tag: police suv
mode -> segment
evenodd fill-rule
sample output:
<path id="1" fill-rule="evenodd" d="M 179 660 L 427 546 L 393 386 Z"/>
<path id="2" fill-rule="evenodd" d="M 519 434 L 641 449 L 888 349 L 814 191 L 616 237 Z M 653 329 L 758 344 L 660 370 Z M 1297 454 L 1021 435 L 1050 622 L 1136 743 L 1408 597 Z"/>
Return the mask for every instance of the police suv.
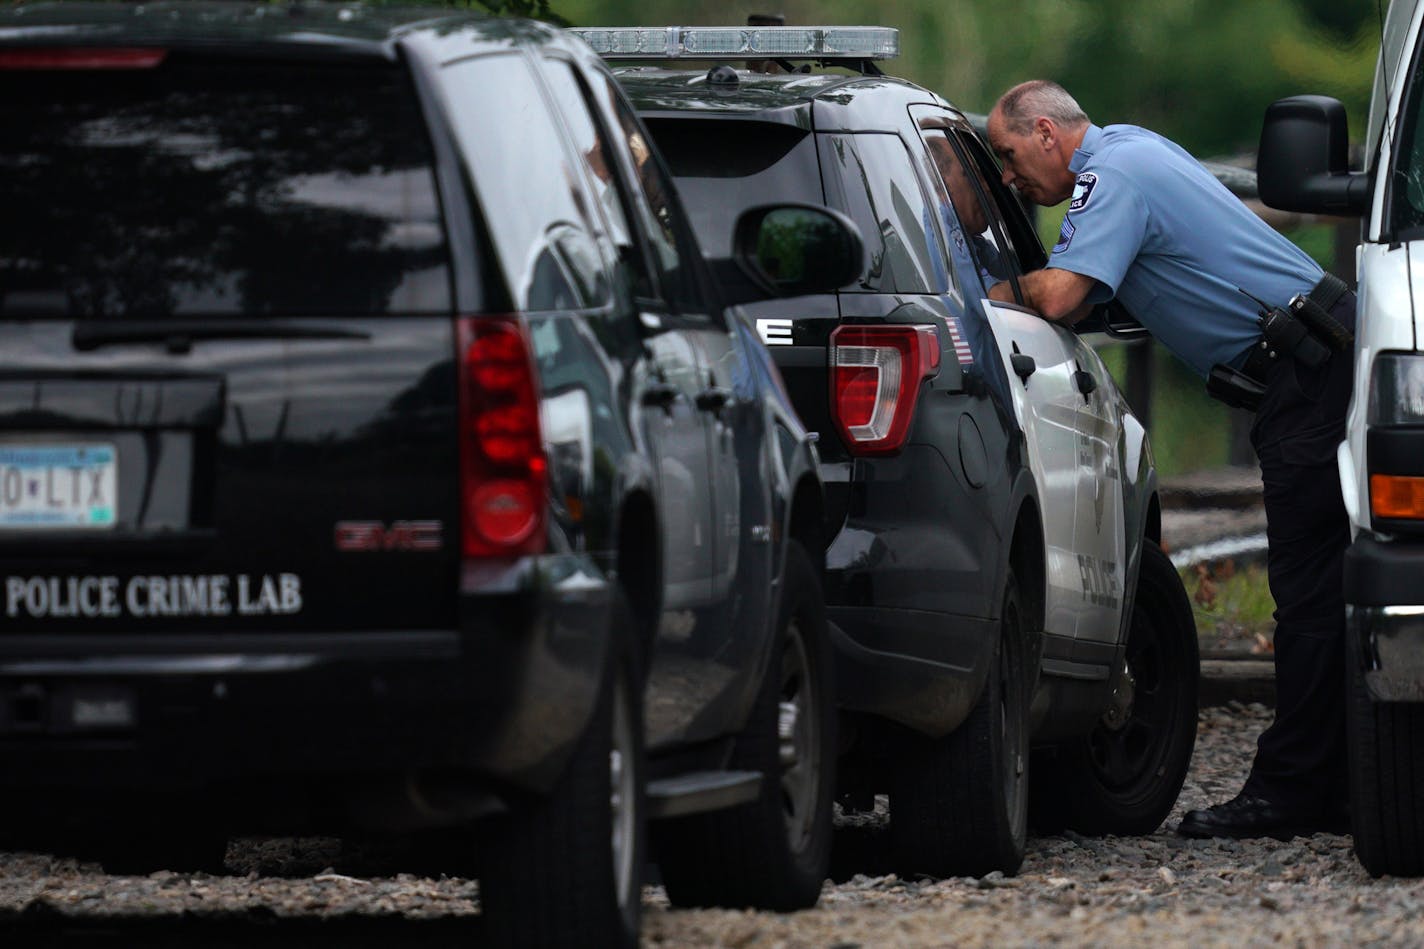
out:
<path id="1" fill-rule="evenodd" d="M 1286 210 L 1363 217 L 1357 260 L 1359 281 L 1353 397 L 1336 460 L 1354 541 L 1346 553 L 1344 582 L 1350 683 L 1347 704 L 1351 815 L 1355 852 L 1371 874 L 1424 876 L 1424 599 L 1424 262 L 1424 176 L 1424 2 L 1396 0 L 1386 16 L 1369 111 L 1363 171 L 1350 171 L 1346 111 L 1338 101 L 1317 95 L 1282 99 L 1267 109 L 1258 158 L 1259 190 L 1264 203 Z"/>
<path id="2" fill-rule="evenodd" d="M 819 575 L 825 514 L 813 447 L 735 295 L 713 283 L 658 155 L 605 65 L 582 43 L 544 25 L 444 10 L 298 4 L 10 5 L 0 20 L 0 708 L 0 837 L 85 851 L 131 867 L 217 865 L 232 834 L 443 831 L 452 871 L 481 873 L 481 904 L 495 943 L 633 945 L 637 940 L 646 819 L 662 819 L 682 845 L 662 857 L 684 900 L 791 909 L 816 902 L 829 856 L 835 722 Z M 783 203 L 746 214 L 738 293 L 746 299 L 841 285 L 860 268 L 855 227 L 833 211 Z M 756 251 L 770 241 L 819 262 L 798 277 Z"/>
<path id="3" fill-rule="evenodd" d="M 974 874 L 1019 868 L 1029 815 L 1040 830 L 1146 834 L 1158 826 L 1176 800 L 1195 741 L 1197 655 L 1193 619 L 1179 577 L 1162 551 L 1157 479 L 1146 435 L 1088 341 L 1015 305 L 988 302 L 987 287 L 1044 264 L 1045 256 L 1029 220 L 967 116 L 930 91 L 882 74 L 875 63 L 896 54 L 897 30 L 860 27 L 578 29 L 595 50 L 626 65 L 615 71 L 662 150 L 706 252 L 720 257 L 734 244 L 742 210 L 772 199 L 825 203 L 855 220 L 866 244 L 860 272 L 838 291 L 749 306 L 806 424 L 817 433 L 828 512 L 827 589 L 844 736 L 839 788 L 844 804 L 869 808 L 874 793 L 889 791 L 893 846 L 903 872 Z M 794 274 L 810 264 L 787 252 L 779 264 Z"/>

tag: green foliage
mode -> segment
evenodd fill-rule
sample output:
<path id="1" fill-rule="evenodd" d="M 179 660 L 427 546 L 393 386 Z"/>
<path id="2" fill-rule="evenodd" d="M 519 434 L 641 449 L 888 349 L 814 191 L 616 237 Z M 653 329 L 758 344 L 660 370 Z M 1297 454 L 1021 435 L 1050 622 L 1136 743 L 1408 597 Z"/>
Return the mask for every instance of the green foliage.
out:
<path id="1" fill-rule="evenodd" d="M 1153 392 L 1149 434 L 1160 474 L 1166 476 L 1228 464 L 1231 429 L 1230 409 L 1206 394 L 1204 381 L 1163 347 L 1153 343 Z"/>
<path id="2" fill-rule="evenodd" d="M 1347 40 L 1358 35 L 1360 31 L 1374 25 L 1380 8 L 1384 5 L 1383 0 L 1298 0 L 1298 4 L 1304 12 L 1308 21 L 1334 36 Z"/>
<path id="3" fill-rule="evenodd" d="M 377 0 L 388 5 L 419 5 L 442 6 L 460 9 L 474 9 L 501 16 L 520 17 L 537 19 L 563 26 L 569 25 L 567 20 L 552 9 L 549 0 Z"/>
<path id="4" fill-rule="evenodd" d="M 798 228 L 796 221 L 773 216 L 767 218 L 759 232 L 756 254 L 757 258 L 773 279 L 789 281 L 799 281 L 804 277 L 806 263 L 803 252 L 806 236 L 803 228 Z"/>
<path id="5" fill-rule="evenodd" d="M 1335 226 L 1331 224 L 1310 224 L 1284 232 L 1293 242 L 1308 254 L 1325 269 L 1334 269 L 1338 266 L 1335 257 Z"/>
<path id="6" fill-rule="evenodd" d="M 1205 654 L 1218 653 L 1270 655 L 1275 625 L 1273 616 L 1275 604 L 1270 592 L 1265 567 L 1255 564 L 1239 568 L 1229 560 L 1179 571 L 1193 606 L 1200 650 Z"/>

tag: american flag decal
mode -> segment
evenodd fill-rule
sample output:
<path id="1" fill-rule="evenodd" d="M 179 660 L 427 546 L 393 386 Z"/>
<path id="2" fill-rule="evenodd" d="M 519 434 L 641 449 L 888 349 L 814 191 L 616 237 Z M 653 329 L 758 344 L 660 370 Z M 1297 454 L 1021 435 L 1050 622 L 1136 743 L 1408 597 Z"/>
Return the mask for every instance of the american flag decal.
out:
<path id="1" fill-rule="evenodd" d="M 973 365 L 974 361 L 971 349 L 965 338 L 958 317 L 947 317 L 946 320 L 950 334 L 953 348 L 959 364 L 963 367 Z"/>

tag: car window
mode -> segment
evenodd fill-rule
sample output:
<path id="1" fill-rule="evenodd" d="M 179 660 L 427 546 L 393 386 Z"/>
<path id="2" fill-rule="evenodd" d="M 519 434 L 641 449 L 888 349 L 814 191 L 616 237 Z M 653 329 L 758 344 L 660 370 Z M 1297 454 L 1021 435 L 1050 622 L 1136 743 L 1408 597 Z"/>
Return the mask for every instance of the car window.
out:
<path id="1" fill-rule="evenodd" d="M 152 69 L 0 73 L 0 203 L 8 226 L 0 229 L 0 314 L 150 319 L 170 315 L 326 315 L 449 312 L 452 308 L 448 250 L 419 103 L 402 69 L 291 63 L 198 59 L 174 53 Z"/>
<path id="2" fill-rule="evenodd" d="M 1041 268 L 1048 260 L 1029 218 L 1018 198 L 1002 181 L 1002 171 L 980 139 L 975 135 L 957 131 L 950 133 L 968 162 L 980 170 L 979 179 L 988 189 L 988 193 L 1004 225 L 1005 249 L 1012 256 L 1014 269 L 1020 273 Z"/>
<path id="3" fill-rule="evenodd" d="M 470 171 L 516 305 L 522 309 L 539 310 L 589 306 L 607 296 L 606 282 L 591 235 L 604 230 L 603 218 L 596 214 L 583 187 L 583 177 L 576 169 L 582 160 L 573 156 L 529 64 L 518 54 L 475 57 L 446 66 L 442 77 L 459 108 L 449 110 L 452 130 L 471 166 Z"/>
<path id="4" fill-rule="evenodd" d="M 949 276 L 940 246 L 936 211 L 929 204 L 919 182 L 909 153 L 899 136 L 891 134 L 823 134 L 822 168 L 836 182 L 827 181 L 828 198 L 841 206 L 859 226 L 869 259 L 858 285 L 846 289 L 881 292 L 938 293 L 946 291 Z"/>
<path id="5" fill-rule="evenodd" d="M 922 133 L 935 170 L 934 183 L 941 197 L 954 212 L 942 214 L 950 253 L 977 275 L 984 291 L 993 284 L 1008 279 L 1012 273 L 1012 255 L 1005 253 L 1002 223 L 995 227 L 998 212 L 988 198 L 988 187 L 979 169 L 964 159 L 954 146 L 947 130 L 931 128 Z"/>
<path id="6" fill-rule="evenodd" d="M 599 202 L 599 210 L 590 216 L 595 220 L 606 222 L 606 233 L 632 271 L 638 296 L 652 296 L 655 292 L 644 258 L 636 243 L 635 233 L 629 222 L 631 210 L 627 195 L 620 187 L 615 171 L 616 166 L 607 135 L 596 118 L 597 108 L 586 85 L 578 76 L 572 63 L 560 60 L 551 60 L 545 76 L 554 99 Z M 607 298 L 605 288 L 599 302 Z"/>
<path id="7" fill-rule="evenodd" d="M 622 135 L 634 163 L 634 187 L 640 191 L 645 200 L 639 204 L 644 233 L 652 246 L 665 298 L 677 312 L 696 322 L 711 319 L 694 267 L 697 249 L 685 227 L 679 227 L 679 212 L 670 179 L 634 112 L 618 90 L 614 78 L 603 77 L 608 89 L 609 102 L 618 123 L 617 133 Z"/>
<path id="8" fill-rule="evenodd" d="M 713 258 L 730 257 L 736 219 L 745 209 L 758 205 L 785 202 L 824 203 L 814 137 L 806 130 L 787 125 L 748 121 L 714 121 L 675 119 L 647 119 L 646 123 L 671 171 L 703 252 Z"/>

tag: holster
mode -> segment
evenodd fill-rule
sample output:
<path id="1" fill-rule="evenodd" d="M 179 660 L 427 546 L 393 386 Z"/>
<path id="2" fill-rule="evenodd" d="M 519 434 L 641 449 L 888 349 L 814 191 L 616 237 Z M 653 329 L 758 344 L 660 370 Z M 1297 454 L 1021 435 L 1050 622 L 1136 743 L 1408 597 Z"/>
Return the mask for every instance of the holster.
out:
<path id="1" fill-rule="evenodd" d="M 1346 352 L 1352 349 L 1354 338 L 1351 328 L 1340 323 L 1330 312 L 1342 296 L 1349 290 L 1342 280 L 1327 272 L 1307 294 L 1295 296 L 1290 302 L 1289 309 L 1311 334 L 1331 351 Z"/>
<path id="2" fill-rule="evenodd" d="M 1255 412 L 1265 394 L 1265 388 L 1262 384 L 1225 364 L 1220 362 L 1211 368 L 1206 385 L 1207 391 L 1210 396 L 1232 407 L 1242 408 Z"/>

